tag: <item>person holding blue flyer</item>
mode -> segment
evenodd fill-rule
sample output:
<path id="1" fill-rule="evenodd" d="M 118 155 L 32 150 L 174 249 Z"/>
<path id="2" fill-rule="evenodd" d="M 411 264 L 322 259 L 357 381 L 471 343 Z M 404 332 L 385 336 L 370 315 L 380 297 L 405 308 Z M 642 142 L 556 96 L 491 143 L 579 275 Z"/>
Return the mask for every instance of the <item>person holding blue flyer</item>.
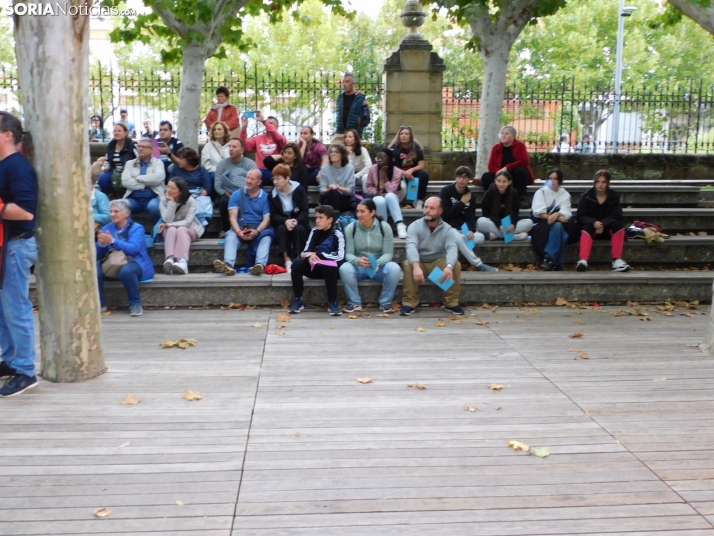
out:
<path id="1" fill-rule="evenodd" d="M 477 231 L 475 213 L 477 203 L 468 186 L 473 178 L 473 173 L 469 167 L 461 166 L 456 170 L 454 183 L 443 187 L 440 194 L 443 210 L 442 219 L 451 226 L 460 253 L 466 258 L 468 262 L 480 271 L 497 272 L 498 269 L 484 263 L 474 252 L 474 248 L 484 242 L 484 235 Z"/>
<path id="2" fill-rule="evenodd" d="M 443 210 L 440 197 L 429 197 L 424 204 L 424 217 L 410 224 L 407 231 L 406 252 L 407 257 L 404 263 L 404 294 L 400 316 L 410 316 L 419 304 L 419 283 L 426 281 L 427 277 L 445 291 L 444 298 L 446 310 L 456 315 L 464 315 L 464 309 L 459 305 L 461 265 L 458 260 L 458 247 L 451 227 L 441 218 Z"/>
<path id="3" fill-rule="evenodd" d="M 359 281 L 369 279 L 383 283 L 379 302 L 381 311 L 387 314 L 395 313 L 392 302 L 401 274 L 401 269 L 398 264 L 392 261 L 394 252 L 393 239 L 393 232 L 390 226 L 376 215 L 377 208 L 373 200 L 366 199 L 359 203 L 356 211 L 357 221 L 348 225 L 345 230 L 346 250 L 345 263 L 340 266 L 339 273 L 349 301 L 342 311 L 348 313 L 362 310 L 361 299 L 358 288 Z"/>
<path id="4" fill-rule="evenodd" d="M 508 171 L 498 171 L 494 182 L 485 193 L 482 202 L 482 216 L 477 221 L 477 230 L 483 234 L 489 240 L 503 239 L 507 243 L 513 240 L 526 240 L 534 222 L 530 219 L 519 219 L 519 212 L 520 204 L 517 192 L 513 189 L 513 179 Z"/>

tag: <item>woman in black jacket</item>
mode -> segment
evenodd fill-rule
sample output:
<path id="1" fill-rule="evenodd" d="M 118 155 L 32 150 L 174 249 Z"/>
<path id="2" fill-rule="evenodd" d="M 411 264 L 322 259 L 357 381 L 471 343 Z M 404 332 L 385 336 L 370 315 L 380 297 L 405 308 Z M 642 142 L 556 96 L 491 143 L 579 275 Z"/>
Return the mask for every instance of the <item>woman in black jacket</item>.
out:
<path id="1" fill-rule="evenodd" d="M 593 244 L 593 239 L 611 239 L 612 255 L 612 270 L 620 272 L 629 271 L 630 267 L 621 257 L 624 249 L 625 233 L 619 195 L 609 187 L 611 176 L 607 170 L 598 170 L 595 175 L 593 186 L 581 196 L 577 211 L 577 222 L 580 229 L 580 259 L 577 264 L 576 271 L 586 271 Z"/>
<path id="2" fill-rule="evenodd" d="M 276 228 L 276 239 L 278 254 L 282 254 L 285 262 L 285 268 L 291 272 L 292 260 L 300 254 L 305 246 L 309 232 L 309 206 L 307 194 L 303 187 L 295 181 L 290 181 L 291 171 L 287 164 L 278 164 L 272 169 L 274 187 L 270 195 L 271 224 Z"/>
<path id="3" fill-rule="evenodd" d="M 298 183 L 307 191 L 309 180 L 309 172 L 303 163 L 299 145 L 293 142 L 289 142 L 283 149 L 280 155 L 274 155 L 265 158 L 264 162 L 267 168 L 272 171 L 279 162 L 286 165 L 291 169 L 291 175 L 290 180 Z"/>
<path id="4" fill-rule="evenodd" d="M 484 235 L 487 240 L 504 239 L 504 233 L 514 233 L 514 240 L 526 240 L 529 232 L 533 226 L 533 222 L 529 219 L 519 219 L 519 212 L 520 204 L 518 193 L 514 190 L 512 177 L 508 171 L 499 171 L 496 175 L 494 182 L 485 193 L 481 203 L 483 216 L 477 219 L 477 230 Z M 503 227 L 502 220 L 509 216 L 512 224 L 507 228 Z"/>
<path id="5" fill-rule="evenodd" d="M 115 193 L 112 183 L 112 175 L 116 172 L 120 177 L 125 165 L 127 161 L 138 158 L 138 153 L 135 142 L 129 136 L 129 128 L 124 122 L 116 122 L 113 128 L 113 139 L 108 143 L 107 148 L 106 162 L 102 169 L 103 173 L 99 176 L 98 183 L 102 192 L 107 195 L 111 195 Z"/>

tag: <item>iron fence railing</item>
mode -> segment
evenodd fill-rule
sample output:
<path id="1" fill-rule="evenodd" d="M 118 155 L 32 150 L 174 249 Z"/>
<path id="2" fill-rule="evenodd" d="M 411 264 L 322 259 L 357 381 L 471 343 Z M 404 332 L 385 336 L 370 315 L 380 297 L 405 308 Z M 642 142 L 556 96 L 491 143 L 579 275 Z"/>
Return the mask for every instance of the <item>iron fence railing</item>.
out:
<path id="1" fill-rule="evenodd" d="M 503 124 L 513 124 L 518 131 L 518 138 L 526 142 L 532 151 L 549 152 L 560 148 L 560 152 L 576 151 L 585 133 L 592 134 L 595 152 L 613 152 L 613 113 L 615 96 L 613 88 L 576 86 L 569 79 L 554 83 L 520 83 L 508 86 L 503 103 Z M 714 153 L 714 85 L 701 80 L 654 87 L 625 87 L 622 92 L 618 133 L 619 153 Z M 329 140 L 333 135 L 336 99 L 341 90 L 341 73 L 319 71 L 312 75 L 302 76 L 295 73 L 272 73 L 245 65 L 240 71 L 205 78 L 201 101 L 202 117 L 207 113 L 214 99 L 216 87 L 225 86 L 231 90 L 231 102 L 241 110 L 261 110 L 280 119 L 282 132 L 290 139 L 296 139 L 301 125 L 311 125 L 321 139 Z M 160 120 L 167 119 L 175 123 L 178 108 L 180 81 L 178 76 L 169 71 L 119 71 L 98 63 L 91 66 L 89 85 L 89 115 L 101 115 L 108 127 L 119 118 L 119 110 L 126 107 L 131 121 L 140 129 L 144 120 L 151 120 L 156 128 Z M 447 78 L 443 88 L 442 111 L 442 149 L 446 151 L 475 151 L 478 139 L 481 88 L 479 84 L 464 84 Z M 383 83 L 380 75 L 356 79 L 357 88 L 366 94 L 373 120 L 364 133 L 365 140 L 373 144 L 383 144 Z M 0 108 L 21 114 L 19 86 L 15 72 L 0 70 Z"/>

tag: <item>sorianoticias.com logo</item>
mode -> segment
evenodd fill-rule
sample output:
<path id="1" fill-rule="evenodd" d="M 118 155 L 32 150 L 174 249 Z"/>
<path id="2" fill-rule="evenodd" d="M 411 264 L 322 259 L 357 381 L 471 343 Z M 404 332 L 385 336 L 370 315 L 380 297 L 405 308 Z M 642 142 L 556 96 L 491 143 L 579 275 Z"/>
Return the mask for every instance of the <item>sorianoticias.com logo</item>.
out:
<path id="1" fill-rule="evenodd" d="M 88 15 L 97 17 L 122 16 L 134 16 L 138 14 L 133 9 L 121 10 L 116 7 L 110 7 L 94 4 L 90 6 L 86 5 L 75 5 L 69 2 L 41 3 L 28 3 L 18 2 L 13 5 L 7 6 L 4 9 L 3 14 L 7 16 L 60 16 L 64 15 L 75 16 L 84 16 Z"/>

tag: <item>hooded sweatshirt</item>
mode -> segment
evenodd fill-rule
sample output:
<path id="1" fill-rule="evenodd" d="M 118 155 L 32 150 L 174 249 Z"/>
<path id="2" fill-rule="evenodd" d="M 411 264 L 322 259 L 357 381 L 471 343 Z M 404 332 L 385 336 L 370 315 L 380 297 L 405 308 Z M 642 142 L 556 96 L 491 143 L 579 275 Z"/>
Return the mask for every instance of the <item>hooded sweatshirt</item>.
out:
<path id="1" fill-rule="evenodd" d="M 607 197 L 603 204 L 598 203 L 595 187 L 592 187 L 581 196 L 577 211 L 577 221 L 581 224 L 591 224 L 599 220 L 606 228 L 615 221 L 622 221 L 623 217 L 619 194 L 609 187 L 607 189 Z"/>
<path id="2" fill-rule="evenodd" d="M 270 194 L 271 224 L 277 227 L 289 219 L 296 219 L 299 224 L 307 227 L 309 224 L 309 203 L 306 191 L 300 184 L 294 181 L 290 181 L 290 193 L 286 194 L 274 187 Z"/>
<path id="3" fill-rule="evenodd" d="M 568 219 L 572 218 L 571 199 L 570 195 L 563 187 L 559 188 L 557 192 L 553 191 L 550 187 L 546 186 L 537 191 L 534 195 L 532 205 L 532 216 L 537 221 L 541 219 L 539 215 L 544 213 L 551 214 L 557 211 Z"/>
<path id="4" fill-rule="evenodd" d="M 364 256 L 368 256 L 370 252 L 375 256 L 380 267 L 393 260 L 393 232 L 390 225 L 376 218 L 369 230 L 359 222 L 354 222 L 348 225 L 345 230 L 345 235 L 347 246 L 346 261 L 358 268 L 358 260 Z"/>
<path id="5" fill-rule="evenodd" d="M 339 266 L 344 262 L 345 254 L 345 238 L 342 229 L 333 225 L 333 227 L 325 231 L 320 230 L 316 227 L 312 228 L 303 253 L 311 252 L 315 252 L 320 259 L 335 261 Z"/>

